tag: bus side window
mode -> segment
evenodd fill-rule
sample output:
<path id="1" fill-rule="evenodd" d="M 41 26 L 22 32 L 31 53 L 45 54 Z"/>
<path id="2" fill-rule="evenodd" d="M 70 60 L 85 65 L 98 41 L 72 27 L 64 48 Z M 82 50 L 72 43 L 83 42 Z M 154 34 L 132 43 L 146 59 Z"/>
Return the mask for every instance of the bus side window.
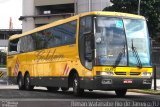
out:
<path id="1" fill-rule="evenodd" d="M 9 54 L 13 54 L 18 53 L 18 46 L 19 42 L 18 44 L 19 40 L 20 39 L 14 39 L 15 40 L 11 40 L 9 43 Z"/>

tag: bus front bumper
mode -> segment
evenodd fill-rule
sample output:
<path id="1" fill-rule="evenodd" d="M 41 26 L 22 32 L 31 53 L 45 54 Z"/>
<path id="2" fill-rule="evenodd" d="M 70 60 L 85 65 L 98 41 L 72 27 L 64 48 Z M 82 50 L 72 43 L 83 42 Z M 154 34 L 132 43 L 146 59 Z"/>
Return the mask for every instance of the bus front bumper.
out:
<path id="1" fill-rule="evenodd" d="M 107 90 L 122 89 L 151 89 L 152 79 L 153 78 L 133 78 L 117 77 L 106 77 L 99 76 L 95 77 L 90 78 L 92 77 L 90 77 L 80 78 L 80 87 L 84 89 L 102 90 Z"/>

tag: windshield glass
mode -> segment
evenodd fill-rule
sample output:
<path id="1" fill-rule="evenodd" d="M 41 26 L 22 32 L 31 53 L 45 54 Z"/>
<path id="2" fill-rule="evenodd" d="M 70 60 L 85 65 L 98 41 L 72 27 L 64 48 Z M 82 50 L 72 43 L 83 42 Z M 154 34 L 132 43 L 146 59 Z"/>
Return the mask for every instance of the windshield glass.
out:
<path id="1" fill-rule="evenodd" d="M 125 33 L 123 24 L 123 20 L 120 18 L 102 17 L 96 17 L 95 23 L 96 21 L 95 28 L 96 28 L 95 33 L 95 37 L 96 55 L 96 65 L 104 65 L 121 66 L 126 66 L 127 64 L 126 44 Z"/>
<path id="2" fill-rule="evenodd" d="M 124 19 L 124 23 L 125 27 L 127 40 L 128 48 L 129 64 L 129 66 L 137 66 L 138 62 L 138 58 L 139 56 L 140 64 L 143 66 L 150 66 L 150 52 L 149 45 L 148 32 L 146 22 L 145 20 L 131 19 Z M 133 51 L 134 48 L 135 50 L 137 54 L 137 56 Z"/>
<path id="3" fill-rule="evenodd" d="M 95 64 L 97 65 L 101 65 L 120 66 L 131 66 L 146 67 L 151 66 L 150 60 L 149 37 L 147 28 L 146 21 L 141 19 L 133 19 L 121 18 L 105 17 L 101 16 L 99 17 L 95 17 L 95 51 L 95 57 L 96 55 Z"/>

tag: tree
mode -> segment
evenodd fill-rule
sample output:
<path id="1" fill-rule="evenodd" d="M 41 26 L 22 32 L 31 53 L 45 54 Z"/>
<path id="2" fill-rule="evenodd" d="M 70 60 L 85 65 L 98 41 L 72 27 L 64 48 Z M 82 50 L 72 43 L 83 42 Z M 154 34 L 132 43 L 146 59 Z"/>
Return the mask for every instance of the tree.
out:
<path id="1" fill-rule="evenodd" d="M 140 13 L 141 15 L 146 17 L 148 25 L 150 35 L 152 36 L 150 37 L 156 37 L 158 32 L 160 32 L 160 27 L 158 27 L 158 24 L 160 24 L 160 0 L 141 0 L 140 9 Z M 103 10 L 105 11 L 109 11 L 124 12 L 128 13 L 137 14 L 138 12 L 138 4 L 139 0 L 112 0 L 110 1 L 114 4 L 110 7 L 107 7 Z"/>

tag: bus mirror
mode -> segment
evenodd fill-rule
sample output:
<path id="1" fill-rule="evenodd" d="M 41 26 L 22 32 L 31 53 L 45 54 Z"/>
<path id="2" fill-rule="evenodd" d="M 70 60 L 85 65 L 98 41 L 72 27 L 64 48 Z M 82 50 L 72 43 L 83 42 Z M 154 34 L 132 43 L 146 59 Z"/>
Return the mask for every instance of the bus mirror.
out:
<path id="1" fill-rule="evenodd" d="M 94 49 L 94 38 L 92 32 L 86 32 L 82 34 L 85 36 L 85 41 L 90 41 L 90 45 L 91 49 Z"/>
<path id="2" fill-rule="evenodd" d="M 88 62 L 92 62 L 92 53 L 86 53 L 85 58 Z"/>
<path id="3" fill-rule="evenodd" d="M 93 55 L 92 57 L 93 54 L 91 53 L 94 51 L 92 51 L 94 47 L 94 44 L 93 39 L 94 39 L 91 32 L 86 32 L 85 34 L 84 32 L 85 42 L 85 60 L 88 60 L 86 61 L 91 62 L 92 60 Z"/>
<path id="4" fill-rule="evenodd" d="M 90 37 L 91 43 L 90 42 L 91 49 L 94 49 L 94 37 L 92 36 Z"/>
<path id="5" fill-rule="evenodd" d="M 85 36 L 92 35 L 92 32 L 84 32 L 83 35 Z"/>

